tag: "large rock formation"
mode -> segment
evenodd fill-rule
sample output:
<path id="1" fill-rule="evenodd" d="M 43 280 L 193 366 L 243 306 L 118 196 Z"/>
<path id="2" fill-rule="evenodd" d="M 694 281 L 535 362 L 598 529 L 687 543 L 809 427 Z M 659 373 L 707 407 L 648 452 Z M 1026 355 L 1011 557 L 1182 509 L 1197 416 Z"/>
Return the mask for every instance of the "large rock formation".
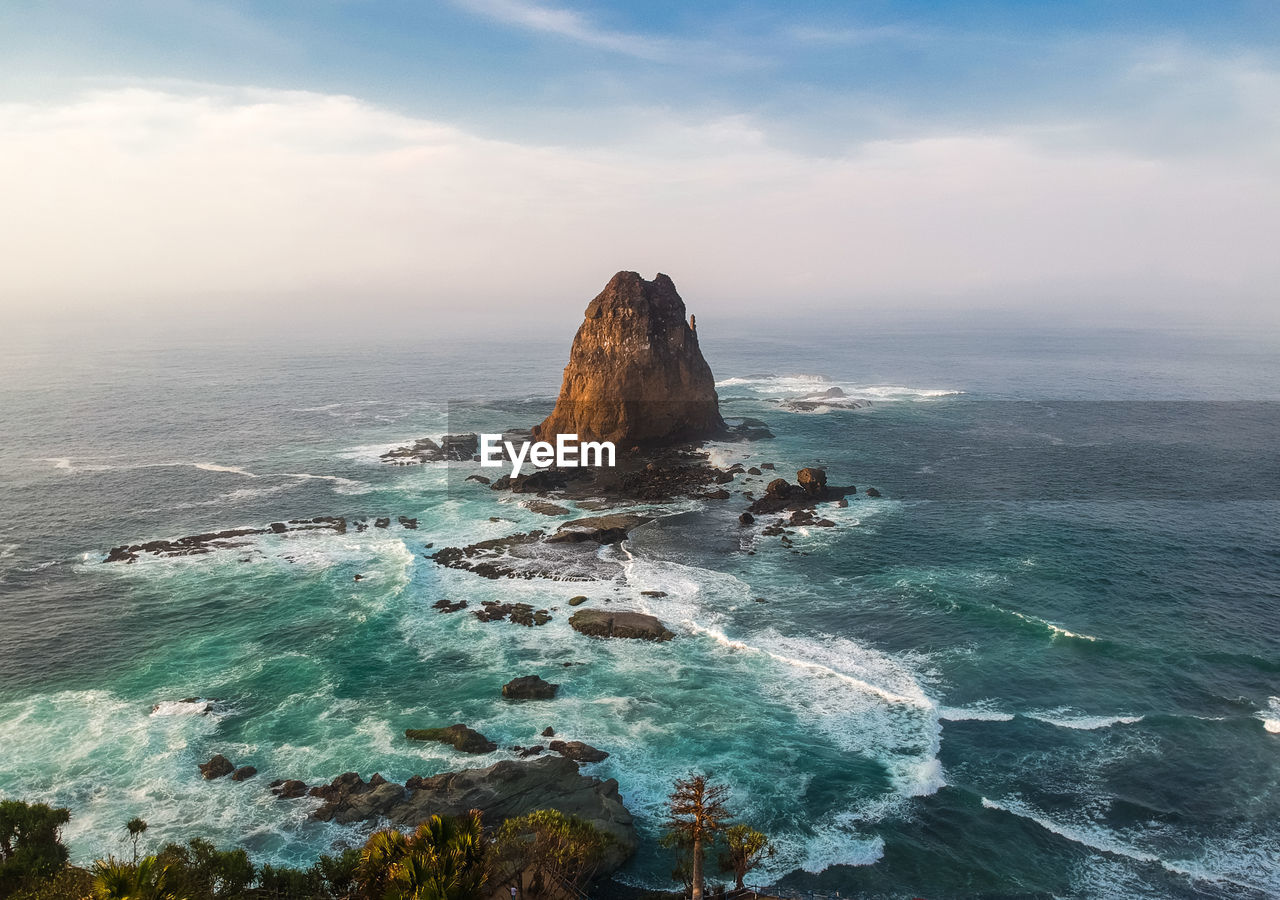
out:
<path id="1" fill-rule="evenodd" d="M 685 306 L 670 278 L 662 273 L 649 282 L 633 271 L 617 273 L 587 308 L 584 321 L 575 337 L 555 410 L 533 432 L 539 440 L 554 440 L 555 434 L 577 434 L 581 440 L 613 441 L 622 449 L 635 445 L 651 445 L 708 438 L 724 431 L 725 425 L 720 416 L 712 372 L 701 353 L 692 320 L 686 321 Z"/>

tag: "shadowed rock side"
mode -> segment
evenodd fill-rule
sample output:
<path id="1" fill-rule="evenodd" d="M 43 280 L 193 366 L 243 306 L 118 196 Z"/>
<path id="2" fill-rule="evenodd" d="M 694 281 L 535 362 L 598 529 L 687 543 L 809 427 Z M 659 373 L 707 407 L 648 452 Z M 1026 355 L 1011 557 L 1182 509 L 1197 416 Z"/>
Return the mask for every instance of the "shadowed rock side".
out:
<path id="1" fill-rule="evenodd" d="M 713 375 L 700 350 L 697 335 L 686 318 L 685 306 L 669 276 L 660 273 L 650 282 L 634 272 L 618 272 L 587 308 L 584 321 L 575 337 L 556 406 L 551 415 L 533 430 L 537 439 L 552 441 L 557 434 L 577 434 L 581 440 L 612 441 L 620 448 L 698 440 L 715 436 L 726 429 L 719 410 Z"/>

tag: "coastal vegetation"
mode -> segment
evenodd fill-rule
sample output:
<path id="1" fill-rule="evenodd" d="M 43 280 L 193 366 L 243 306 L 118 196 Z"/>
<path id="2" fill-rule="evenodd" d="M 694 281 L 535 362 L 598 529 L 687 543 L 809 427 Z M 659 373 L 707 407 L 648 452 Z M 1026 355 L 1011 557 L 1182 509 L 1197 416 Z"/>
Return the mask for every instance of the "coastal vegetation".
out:
<path id="1" fill-rule="evenodd" d="M 587 820 L 552 809 L 542 809 L 486 827 L 479 809 L 460 816 L 432 815 L 411 831 L 386 828 L 370 834 L 363 846 L 320 857 L 309 869 L 255 865 L 244 848 L 221 849 L 200 836 L 141 856 L 139 846 L 149 828 L 144 818 L 134 818 L 125 824 L 123 840 L 128 841 L 133 859 L 101 858 L 85 870 L 70 865 L 60 829 L 71 820 L 70 810 L 8 799 L 0 803 L 0 897 L 4 900 L 437 900 L 488 900 L 514 890 L 515 897 L 554 900 L 584 896 L 617 848 L 618 838 Z M 746 875 L 774 853 L 768 837 L 748 825 L 734 822 L 726 804 L 728 788 L 698 773 L 677 781 L 668 802 L 667 832 L 661 843 L 677 853 L 673 875 L 695 900 L 704 897 L 706 855 L 718 851 L 719 870 L 733 875 L 741 891 Z"/>

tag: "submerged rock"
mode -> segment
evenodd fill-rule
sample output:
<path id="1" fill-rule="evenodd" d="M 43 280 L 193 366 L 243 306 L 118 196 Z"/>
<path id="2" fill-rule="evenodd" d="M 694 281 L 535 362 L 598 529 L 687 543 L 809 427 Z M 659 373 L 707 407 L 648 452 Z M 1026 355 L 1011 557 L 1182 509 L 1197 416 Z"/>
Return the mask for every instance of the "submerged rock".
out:
<path id="1" fill-rule="evenodd" d="M 533 430 L 536 439 L 553 441 L 558 434 L 577 434 L 580 440 L 612 441 L 620 447 L 697 440 L 712 437 L 726 430 L 719 412 L 713 374 L 701 353 L 692 320 L 687 321 L 684 303 L 670 278 L 662 273 L 649 282 L 634 272 L 618 272 L 587 308 L 584 320 L 575 337 L 554 412 Z"/>
<path id="2" fill-rule="evenodd" d="M 667 629 L 660 620 L 653 616 L 633 611 L 613 611 L 592 609 L 578 611 L 570 617 L 569 624 L 576 631 L 593 637 L 638 639 L 661 642 L 668 641 L 675 637 L 674 633 Z"/>
<path id="3" fill-rule="evenodd" d="M 409 740 L 433 741 L 450 745 L 462 752 L 476 754 L 492 752 L 497 749 L 497 744 L 489 740 L 485 736 L 463 724 L 459 723 L 454 725 L 442 728 L 416 729 L 407 729 L 404 734 Z"/>

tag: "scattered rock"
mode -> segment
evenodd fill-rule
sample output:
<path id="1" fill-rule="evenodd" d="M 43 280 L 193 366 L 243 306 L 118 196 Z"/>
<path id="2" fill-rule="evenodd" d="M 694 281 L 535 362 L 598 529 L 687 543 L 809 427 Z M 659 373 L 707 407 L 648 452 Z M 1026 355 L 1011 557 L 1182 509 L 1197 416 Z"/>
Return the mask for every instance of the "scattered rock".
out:
<path id="1" fill-rule="evenodd" d="M 729 491 L 723 489 L 719 489 L 714 491 L 708 492 L 701 495 L 704 499 L 715 500 L 725 500 L 730 499 L 731 495 Z"/>
<path id="2" fill-rule="evenodd" d="M 553 618 L 547 610 L 535 610 L 531 605 L 522 603 L 501 603 L 497 601 L 483 601 L 481 609 L 473 613 L 481 622 L 490 622 L 508 619 L 513 623 L 529 627 L 542 626 Z"/>
<path id="3" fill-rule="evenodd" d="M 764 470 L 775 470 L 776 467 L 774 463 L 771 462 L 761 463 L 760 468 Z"/>
<path id="4" fill-rule="evenodd" d="M 741 525 L 748 526 L 754 524 L 756 518 L 749 512 L 743 512 L 739 517 L 739 522 Z"/>
<path id="5" fill-rule="evenodd" d="M 874 487 L 868 487 L 865 492 L 868 497 L 877 498 L 882 496 L 880 492 Z"/>
<path id="6" fill-rule="evenodd" d="M 511 700 L 541 700 L 554 698 L 560 685 L 547 682 L 538 675 L 530 675 L 515 678 L 502 687 L 502 697 Z"/>
<path id="7" fill-rule="evenodd" d="M 605 638 L 621 638 L 638 639 L 662 642 L 670 640 L 676 636 L 655 617 L 634 611 L 610 611 L 593 609 L 579 611 L 570 616 L 569 624 L 575 630 L 586 635 Z"/>
<path id="8" fill-rule="evenodd" d="M 667 593 L 659 590 L 645 590 L 640 592 L 642 596 L 657 598 L 667 597 Z"/>
<path id="9" fill-rule="evenodd" d="M 541 732 L 541 737 L 554 737 L 555 733 L 554 729 L 550 725 Z"/>
<path id="10" fill-rule="evenodd" d="M 753 466 L 746 470 L 749 475 L 757 476 L 762 474 L 761 469 Z"/>
<path id="11" fill-rule="evenodd" d="M 445 728 L 407 729 L 405 735 L 409 740 L 434 741 L 450 745 L 462 752 L 474 754 L 488 753 L 497 749 L 497 745 L 478 732 L 463 724 L 459 723 Z"/>
<path id="12" fill-rule="evenodd" d="M 571 598 L 567 601 L 569 606 L 574 607 L 579 605 L 588 601 L 588 597 L 584 595 L 578 595 Z"/>
<path id="13" fill-rule="evenodd" d="M 259 771 L 253 766 L 247 765 L 236 769 L 231 775 L 232 780 L 238 782 L 243 781 L 256 775 Z"/>
<path id="14" fill-rule="evenodd" d="M 448 598 L 441 598 L 431 605 L 433 608 L 443 613 L 451 613 L 463 610 L 468 607 L 468 601 L 462 600 L 451 602 Z"/>
<path id="15" fill-rule="evenodd" d="M 430 438 L 420 438 L 410 445 L 399 447 L 381 454 L 380 459 L 384 462 L 400 465 L 415 464 L 438 461 L 470 461 L 479 449 L 479 435 L 471 433 L 453 435 L 443 435 L 440 445 Z"/>
<path id="16" fill-rule="evenodd" d="M 474 481 L 482 485 L 490 485 L 492 481 L 488 477 L 476 474 L 472 474 L 467 476 L 463 481 Z"/>
<path id="17" fill-rule="evenodd" d="M 363 580 L 363 574 L 357 574 L 353 576 L 353 581 L 359 582 Z"/>

